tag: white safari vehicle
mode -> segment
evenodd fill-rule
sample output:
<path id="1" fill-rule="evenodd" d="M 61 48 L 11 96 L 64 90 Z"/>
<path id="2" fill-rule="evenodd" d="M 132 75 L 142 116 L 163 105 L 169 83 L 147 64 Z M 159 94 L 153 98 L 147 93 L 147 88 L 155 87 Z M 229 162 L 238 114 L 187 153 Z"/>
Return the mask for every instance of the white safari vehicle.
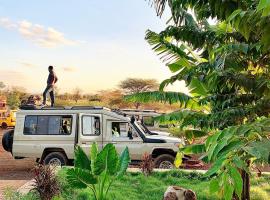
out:
<path id="1" fill-rule="evenodd" d="M 121 112 L 102 107 L 85 107 L 79 106 L 67 108 L 66 107 L 44 108 L 41 109 L 33 106 L 24 106 L 17 113 L 17 122 L 14 130 L 10 130 L 5 133 L 2 139 L 2 144 L 5 150 L 11 152 L 15 159 L 28 158 L 35 158 L 38 162 L 48 164 L 65 165 L 72 164 L 74 157 L 74 151 L 75 145 L 79 145 L 86 153 L 90 152 L 91 143 L 96 142 L 100 148 L 104 147 L 107 143 L 113 143 L 119 153 L 127 146 L 129 149 L 131 158 L 134 163 L 140 161 L 144 153 L 152 154 L 156 168 L 172 168 L 176 153 L 180 144 L 184 145 L 184 141 L 178 138 L 158 135 L 152 135 L 148 133 L 140 123 L 137 123 L 134 117 L 126 117 Z"/>

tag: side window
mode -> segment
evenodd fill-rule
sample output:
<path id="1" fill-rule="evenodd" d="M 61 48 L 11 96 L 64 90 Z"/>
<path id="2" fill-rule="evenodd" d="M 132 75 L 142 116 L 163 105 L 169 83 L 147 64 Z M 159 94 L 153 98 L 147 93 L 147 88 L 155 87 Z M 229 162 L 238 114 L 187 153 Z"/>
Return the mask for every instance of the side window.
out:
<path id="1" fill-rule="evenodd" d="M 47 116 L 38 116 L 37 127 L 37 129 L 36 134 L 41 135 L 49 134 L 48 133 L 48 121 L 49 117 Z"/>
<path id="2" fill-rule="evenodd" d="M 29 135 L 31 135 L 36 134 L 37 128 L 37 116 L 26 116 L 25 119 L 24 134 Z"/>
<path id="3" fill-rule="evenodd" d="M 100 135 L 100 119 L 99 117 L 87 116 L 83 116 L 82 119 L 82 134 L 86 136 L 93 135 L 91 136 L 96 135 Z"/>
<path id="4" fill-rule="evenodd" d="M 25 119 L 24 134 L 27 135 L 57 135 L 61 134 L 63 135 L 67 135 L 71 134 L 72 120 L 72 116 L 56 116 L 52 115 L 50 116 L 40 115 L 38 116 L 26 116 Z"/>
<path id="5" fill-rule="evenodd" d="M 129 123 L 123 122 L 112 122 L 112 138 L 125 138 L 130 139 L 138 137 L 138 134 L 136 130 L 131 126 L 130 125 Z"/>
<path id="6" fill-rule="evenodd" d="M 61 118 L 63 117 L 57 116 L 50 116 L 48 122 L 48 133 L 49 133 L 53 135 L 60 134 L 64 132 L 60 131 Z"/>
<path id="7" fill-rule="evenodd" d="M 145 116 L 141 119 L 143 119 L 143 123 L 147 126 L 152 127 L 154 126 L 154 118 L 150 116 Z"/>

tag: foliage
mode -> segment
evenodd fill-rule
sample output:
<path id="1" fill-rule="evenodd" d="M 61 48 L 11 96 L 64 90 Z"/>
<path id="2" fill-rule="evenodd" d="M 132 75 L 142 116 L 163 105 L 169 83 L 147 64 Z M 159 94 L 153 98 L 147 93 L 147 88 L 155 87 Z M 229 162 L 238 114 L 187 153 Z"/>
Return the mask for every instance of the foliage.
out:
<path id="1" fill-rule="evenodd" d="M 7 105 L 12 109 L 17 109 L 19 106 L 22 100 L 25 99 L 27 94 L 25 93 L 25 89 L 23 88 L 18 87 L 14 87 L 10 90 L 7 90 L 5 96 L 6 94 L 7 100 Z"/>
<path id="2" fill-rule="evenodd" d="M 141 92 L 145 92 L 155 90 L 158 88 L 158 84 L 157 80 L 153 79 L 149 79 L 133 78 L 127 78 L 127 79 L 120 82 L 119 87 L 119 88 L 123 90 L 125 94 L 133 94 Z M 140 101 L 136 101 L 135 104 L 136 109 L 138 109 L 140 105 Z"/>
<path id="3" fill-rule="evenodd" d="M 3 190 L 3 196 L 4 200 L 37 200 L 38 198 L 38 197 L 35 193 L 31 193 L 31 192 L 25 195 L 24 195 L 20 193 L 14 189 L 10 187 L 8 187 Z"/>
<path id="4" fill-rule="evenodd" d="M 209 135 L 205 144 L 187 147 L 188 153 L 206 151 L 204 160 L 215 163 L 207 175 L 216 176 L 215 181 L 211 185 L 211 191 L 220 191 L 226 199 L 231 199 L 234 192 L 240 198 L 242 187 L 246 190 L 239 173 L 236 169 L 242 169 L 242 174 L 250 169 L 247 163 L 251 165 L 256 161 L 269 162 L 267 148 L 269 149 L 269 135 L 263 127 L 268 128 L 268 119 L 270 111 L 269 97 L 270 91 L 269 76 L 270 50 L 270 2 L 265 0 L 251 1 L 236 1 L 232 0 L 224 1 L 205 0 L 201 1 L 185 0 L 152 0 L 158 15 L 161 16 L 167 5 L 170 9 L 172 23 L 163 31 L 157 34 L 149 29 L 146 33 L 146 39 L 153 49 L 166 64 L 174 75 L 161 83 L 159 91 L 149 93 L 137 94 L 127 97 L 133 100 L 142 99 L 149 101 L 164 101 L 165 97 L 167 102 L 180 102 L 180 107 L 185 109 L 159 117 L 158 120 L 165 122 L 174 122 L 179 124 L 181 128 L 189 128 L 192 132 L 191 137 Z M 190 96 L 180 93 L 172 95 L 168 92 L 163 91 L 166 86 L 180 80 L 184 80 L 190 91 Z M 209 24 L 209 18 L 214 19 L 215 23 Z M 237 165 L 232 161 L 237 158 Z M 183 152 L 178 155 L 179 159 Z"/>
<path id="5" fill-rule="evenodd" d="M 149 176 L 151 174 L 152 174 L 154 167 L 154 163 L 151 155 L 147 153 L 144 153 L 142 157 L 142 160 L 140 164 L 140 168 L 144 175 Z"/>
<path id="6" fill-rule="evenodd" d="M 73 96 L 72 96 L 74 101 L 77 103 L 80 98 L 81 100 L 82 92 L 80 88 L 75 88 L 73 92 Z"/>
<path id="7" fill-rule="evenodd" d="M 93 143 L 91 148 L 90 157 L 89 159 L 84 151 L 78 146 L 75 151 L 75 164 L 74 168 L 68 170 L 67 175 L 67 179 L 71 185 L 75 188 L 82 189 L 87 188 L 91 189 L 94 195 L 95 200 L 105 200 L 113 182 L 124 174 L 127 168 L 130 161 L 129 153 L 126 147 L 119 158 L 115 148 L 112 144 L 108 144 L 101 150 L 103 151 L 98 152 L 98 148 L 96 143 Z"/>
<path id="8" fill-rule="evenodd" d="M 32 192 L 33 191 L 37 193 L 38 193 L 41 200 L 52 200 L 54 196 L 55 196 L 59 195 L 60 191 L 59 183 L 55 174 L 55 170 L 52 166 L 48 165 L 42 165 L 40 164 L 36 166 L 35 167 L 33 170 L 35 177 L 34 175 L 34 180 Z"/>
<path id="9" fill-rule="evenodd" d="M 158 88 L 158 84 L 157 80 L 153 79 L 149 79 L 133 78 L 128 78 L 120 82 L 119 87 L 121 89 L 125 91 L 125 93 L 130 94 L 132 94 L 140 92 L 144 92 L 154 90 Z"/>
<path id="10" fill-rule="evenodd" d="M 116 180 L 112 186 L 110 193 L 108 195 L 108 199 L 113 200 L 113 199 L 122 200 L 128 199 L 137 200 L 143 199 L 152 200 L 160 200 L 169 185 L 178 185 L 185 188 L 189 188 L 196 192 L 198 199 L 203 200 L 215 200 L 220 199 L 216 194 L 212 194 L 208 189 L 207 185 L 209 185 L 209 178 L 205 178 L 203 174 L 196 172 L 187 172 L 180 170 L 174 170 L 166 172 L 154 172 L 149 176 L 145 176 L 141 173 L 127 173 L 122 177 Z M 59 173 L 60 180 L 62 180 L 63 184 L 63 188 L 66 188 L 61 193 L 62 198 L 60 199 L 71 200 L 75 199 L 88 200 L 93 199 L 93 195 L 86 190 L 77 190 L 69 184 L 69 183 L 66 179 L 66 169 L 62 169 Z M 251 180 L 253 187 L 250 187 L 252 191 L 251 196 L 252 199 L 261 200 L 267 199 L 269 195 L 270 187 L 269 183 L 270 179 L 269 175 L 263 175 L 259 178 L 253 174 Z"/>

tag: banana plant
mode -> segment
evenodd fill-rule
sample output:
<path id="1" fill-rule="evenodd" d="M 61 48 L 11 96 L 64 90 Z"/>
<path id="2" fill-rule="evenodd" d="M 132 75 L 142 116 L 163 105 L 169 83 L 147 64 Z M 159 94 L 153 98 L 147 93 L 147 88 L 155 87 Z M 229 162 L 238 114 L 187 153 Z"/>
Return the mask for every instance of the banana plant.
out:
<path id="1" fill-rule="evenodd" d="M 130 160 L 129 152 L 127 146 L 124 150 L 120 156 L 120 158 L 118 154 L 114 145 L 112 144 L 107 144 L 99 153 L 98 148 L 96 143 L 93 143 L 90 152 L 89 158 L 82 149 L 81 147 L 77 146 L 75 150 L 75 159 L 74 168 L 68 169 L 67 174 L 67 179 L 70 185 L 75 188 L 80 189 L 84 189 L 89 188 L 93 193 L 95 200 L 106 200 L 110 188 L 114 181 L 124 175 L 128 167 Z"/>

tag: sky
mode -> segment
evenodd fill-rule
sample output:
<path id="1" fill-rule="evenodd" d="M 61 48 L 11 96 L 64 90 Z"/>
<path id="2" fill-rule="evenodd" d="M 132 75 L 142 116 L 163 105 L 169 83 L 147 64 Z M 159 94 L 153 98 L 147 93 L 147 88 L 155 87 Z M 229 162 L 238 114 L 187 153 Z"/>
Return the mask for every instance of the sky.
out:
<path id="1" fill-rule="evenodd" d="M 169 16 L 168 14 L 161 18 L 157 17 L 154 8 L 145 0 L 111 0 L 107 1 L 93 0 L 29 0 L 25 1 L 11 0 L 0 0 L 0 36 L 1 40 L 0 51 L 0 80 L 8 86 L 19 86 L 25 88 L 27 92 L 42 93 L 45 87 L 48 74 L 47 67 L 52 64 L 59 79 L 57 86 L 61 92 L 70 92 L 78 87 L 85 93 L 93 93 L 102 90 L 116 88 L 120 81 L 129 77 L 146 78 L 152 78 L 162 81 L 172 75 L 168 68 L 159 59 L 145 40 L 145 31 L 149 29 L 158 32 L 164 29 Z M 188 92 L 183 83 L 179 82 L 173 86 L 169 87 L 168 90 Z"/>

